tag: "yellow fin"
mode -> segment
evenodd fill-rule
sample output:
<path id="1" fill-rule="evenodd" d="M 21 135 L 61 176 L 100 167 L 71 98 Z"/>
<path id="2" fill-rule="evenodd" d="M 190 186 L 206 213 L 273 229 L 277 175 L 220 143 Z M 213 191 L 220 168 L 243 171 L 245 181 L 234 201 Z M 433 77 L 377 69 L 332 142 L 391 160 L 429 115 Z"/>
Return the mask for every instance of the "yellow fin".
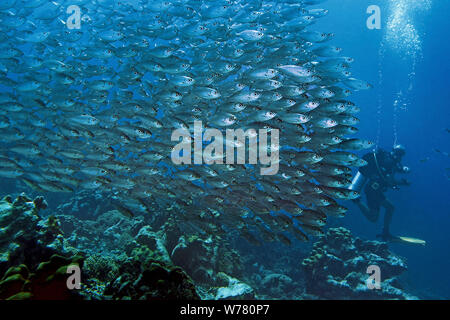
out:
<path id="1" fill-rule="evenodd" d="M 414 244 L 424 245 L 425 247 L 427 241 L 419 239 L 410 237 L 405 237 L 399 236 L 401 237 L 398 237 L 401 241 Z"/>

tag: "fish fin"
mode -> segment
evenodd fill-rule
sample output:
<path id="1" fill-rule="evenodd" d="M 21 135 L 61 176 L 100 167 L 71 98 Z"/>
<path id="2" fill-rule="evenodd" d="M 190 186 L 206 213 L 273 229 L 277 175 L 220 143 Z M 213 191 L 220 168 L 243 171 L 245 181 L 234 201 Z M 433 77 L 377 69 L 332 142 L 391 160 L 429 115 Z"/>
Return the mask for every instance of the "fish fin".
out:
<path id="1" fill-rule="evenodd" d="M 392 236 L 392 235 L 388 238 L 383 240 L 389 243 L 399 243 L 410 244 L 426 246 L 426 241 L 421 239 L 411 237 L 401 236 Z"/>

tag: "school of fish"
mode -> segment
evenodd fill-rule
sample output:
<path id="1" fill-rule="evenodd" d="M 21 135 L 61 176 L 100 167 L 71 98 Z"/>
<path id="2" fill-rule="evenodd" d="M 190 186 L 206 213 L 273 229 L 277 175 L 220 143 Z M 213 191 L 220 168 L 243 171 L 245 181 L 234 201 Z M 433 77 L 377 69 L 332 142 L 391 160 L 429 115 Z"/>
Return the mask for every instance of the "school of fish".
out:
<path id="1" fill-rule="evenodd" d="M 157 213 L 168 216 L 206 232 L 225 233 L 232 228 L 251 243 L 258 244 L 263 240 L 290 244 L 293 237 L 306 242 L 310 235 L 321 235 L 328 216 L 342 217 L 347 209 L 337 201 L 357 198 L 359 194 L 348 189 L 351 182 L 351 168 L 366 165 L 353 151 L 373 147 L 372 142 L 352 137 L 357 131 L 359 107 L 348 99 L 354 91 L 368 89 L 371 85 L 352 76 L 349 70 L 353 59 L 342 55 L 341 48 L 326 44 L 334 34 L 309 30 L 313 24 L 329 12 L 325 9 L 310 8 L 325 1 L 319 0 L 208 0 L 151 0 L 147 1 L 77 0 L 58 1 L 38 0 L 1 0 L 0 8 L 0 177 L 19 180 L 37 191 L 55 193 L 85 190 L 114 196 L 116 208 L 126 216 Z M 176 142 L 171 141 L 172 131 L 182 128 L 191 129 L 194 121 L 202 121 L 205 127 L 222 130 L 238 128 L 279 129 L 280 147 L 279 172 L 275 175 L 260 175 L 257 166 L 246 164 L 174 165 L 170 154 Z M 80 28 L 70 29 L 68 7 L 75 5 L 80 9 Z"/>

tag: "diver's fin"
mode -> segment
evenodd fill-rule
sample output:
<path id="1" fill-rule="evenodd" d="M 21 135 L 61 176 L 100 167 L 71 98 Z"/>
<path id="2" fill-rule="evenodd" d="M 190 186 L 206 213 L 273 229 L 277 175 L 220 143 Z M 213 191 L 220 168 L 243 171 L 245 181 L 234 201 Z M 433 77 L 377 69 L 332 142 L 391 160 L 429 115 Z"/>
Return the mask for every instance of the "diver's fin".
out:
<path id="1" fill-rule="evenodd" d="M 418 245 L 422 245 L 424 246 L 426 245 L 426 241 L 421 239 L 409 237 L 399 236 L 394 236 L 387 241 L 389 242 L 402 243 Z"/>

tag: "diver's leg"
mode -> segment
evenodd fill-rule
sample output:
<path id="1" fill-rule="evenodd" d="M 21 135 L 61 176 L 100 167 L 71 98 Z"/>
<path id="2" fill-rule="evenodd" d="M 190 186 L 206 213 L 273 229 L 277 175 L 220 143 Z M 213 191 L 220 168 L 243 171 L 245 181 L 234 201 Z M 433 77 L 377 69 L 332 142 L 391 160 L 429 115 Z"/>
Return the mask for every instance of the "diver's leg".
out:
<path id="1" fill-rule="evenodd" d="M 390 237 L 390 230 L 389 232 L 390 226 L 395 208 L 391 202 L 387 199 L 385 199 L 382 204 L 382 205 L 385 209 L 384 223 L 383 228 L 383 234 L 381 234 L 385 237 Z"/>
<path id="2" fill-rule="evenodd" d="M 367 207 L 362 201 L 359 201 L 355 202 L 363 214 L 368 220 L 372 222 L 376 222 L 378 219 L 380 211 L 380 204 L 379 204 L 375 201 L 373 196 L 366 192 L 367 203 Z"/>
<path id="3" fill-rule="evenodd" d="M 363 204 L 362 203 L 360 208 L 362 212 L 366 217 L 369 221 L 374 223 L 378 221 L 380 211 L 379 208 L 373 208 L 367 207 Z"/>

